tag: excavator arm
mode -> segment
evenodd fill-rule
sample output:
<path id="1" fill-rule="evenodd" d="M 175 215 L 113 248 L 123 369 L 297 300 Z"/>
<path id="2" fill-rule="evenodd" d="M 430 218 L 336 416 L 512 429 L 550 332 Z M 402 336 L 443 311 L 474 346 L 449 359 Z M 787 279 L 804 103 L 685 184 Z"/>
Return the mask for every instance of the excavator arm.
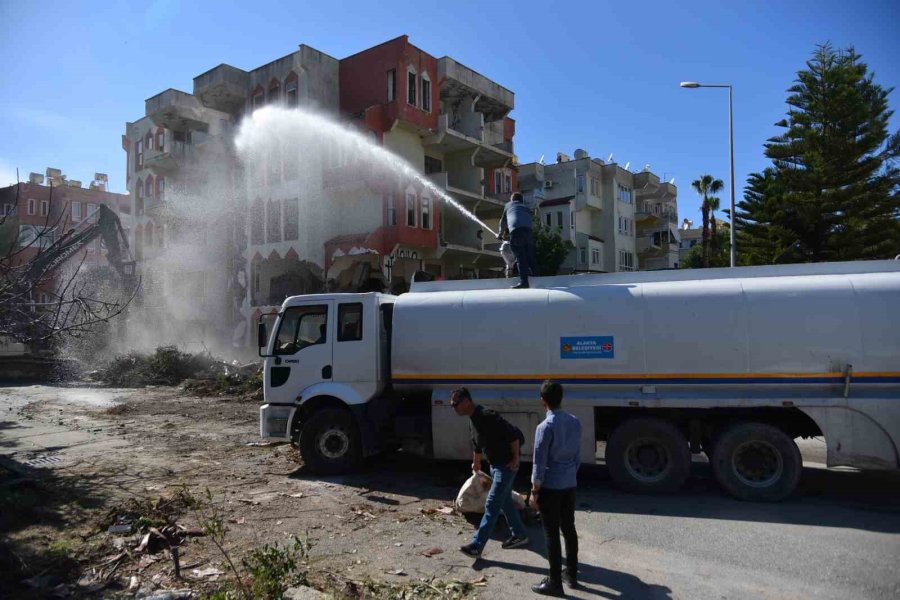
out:
<path id="1" fill-rule="evenodd" d="M 107 250 L 107 257 L 109 262 L 121 277 L 123 285 L 126 289 L 132 289 L 135 284 L 134 262 L 131 258 L 127 238 L 118 216 L 105 205 L 100 204 L 98 210 L 96 222 L 78 230 L 69 232 L 41 252 L 28 269 L 28 277 L 35 282 L 62 264 L 97 238 L 101 238 Z"/>

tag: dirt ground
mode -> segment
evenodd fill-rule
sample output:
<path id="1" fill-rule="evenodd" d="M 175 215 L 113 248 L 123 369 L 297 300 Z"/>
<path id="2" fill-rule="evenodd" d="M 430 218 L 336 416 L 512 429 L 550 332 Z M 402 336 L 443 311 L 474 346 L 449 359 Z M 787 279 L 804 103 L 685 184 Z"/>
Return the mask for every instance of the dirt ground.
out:
<path id="1" fill-rule="evenodd" d="M 489 589 L 489 579 L 479 575 L 456 549 L 470 537 L 473 526 L 449 507 L 467 474 L 466 465 L 415 460 L 398 454 L 380 458 L 358 475 L 321 479 L 307 473 L 290 445 L 259 445 L 257 400 L 238 397 L 197 398 L 174 388 L 120 389 L 30 386 L 0 389 L 0 482 L 4 512 L 0 523 L 5 545 L 1 597 L 106 597 L 147 595 L 154 590 L 192 589 L 199 595 L 221 589 L 232 576 L 228 563 L 209 535 L 196 535 L 200 526 L 219 519 L 228 528 L 222 546 L 238 569 L 249 551 L 296 536 L 311 544 L 306 566 L 314 586 L 351 597 L 394 596 L 388 587 L 377 593 L 365 587 L 367 581 L 383 581 L 445 593 L 440 586 L 457 581 L 446 597 L 469 597 Z M 138 551 L 143 535 L 134 531 L 149 521 L 159 532 L 166 523 L 178 523 L 180 579 L 175 579 L 174 562 L 162 539 L 150 540 L 152 548 Z M 108 532 L 116 524 L 133 525 L 122 533 Z"/>

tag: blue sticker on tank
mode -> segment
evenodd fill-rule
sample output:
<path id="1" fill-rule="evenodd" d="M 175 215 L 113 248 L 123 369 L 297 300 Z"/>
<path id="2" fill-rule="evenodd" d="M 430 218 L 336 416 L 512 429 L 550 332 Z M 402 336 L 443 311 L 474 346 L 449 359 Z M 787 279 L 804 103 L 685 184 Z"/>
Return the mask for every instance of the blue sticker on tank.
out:
<path id="1" fill-rule="evenodd" d="M 560 337 L 560 359 L 613 359 L 615 354 L 614 340 L 614 336 L 579 336 L 575 337 Z"/>

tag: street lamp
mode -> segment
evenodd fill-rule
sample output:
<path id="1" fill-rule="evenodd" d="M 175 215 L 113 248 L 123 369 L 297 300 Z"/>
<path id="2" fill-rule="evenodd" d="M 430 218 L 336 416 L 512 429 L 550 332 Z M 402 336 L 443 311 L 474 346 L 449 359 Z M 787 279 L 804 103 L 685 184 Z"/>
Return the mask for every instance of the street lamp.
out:
<path id="1" fill-rule="evenodd" d="M 731 219 L 730 234 L 730 266 L 735 268 L 736 264 L 735 221 L 735 193 L 734 170 L 733 120 L 732 101 L 733 87 L 729 84 L 706 84 L 688 81 L 680 83 L 680 87 L 689 89 L 705 87 L 712 88 L 727 88 L 729 95 L 729 135 L 730 157 L 730 215 Z"/>

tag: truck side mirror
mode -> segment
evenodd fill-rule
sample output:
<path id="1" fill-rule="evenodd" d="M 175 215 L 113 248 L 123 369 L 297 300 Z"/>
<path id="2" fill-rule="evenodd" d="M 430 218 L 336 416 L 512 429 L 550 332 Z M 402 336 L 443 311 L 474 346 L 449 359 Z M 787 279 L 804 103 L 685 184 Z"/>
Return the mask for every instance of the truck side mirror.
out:
<path id="1" fill-rule="evenodd" d="M 266 347 L 268 339 L 265 323 L 259 321 L 258 326 L 258 347 L 262 348 Z"/>

